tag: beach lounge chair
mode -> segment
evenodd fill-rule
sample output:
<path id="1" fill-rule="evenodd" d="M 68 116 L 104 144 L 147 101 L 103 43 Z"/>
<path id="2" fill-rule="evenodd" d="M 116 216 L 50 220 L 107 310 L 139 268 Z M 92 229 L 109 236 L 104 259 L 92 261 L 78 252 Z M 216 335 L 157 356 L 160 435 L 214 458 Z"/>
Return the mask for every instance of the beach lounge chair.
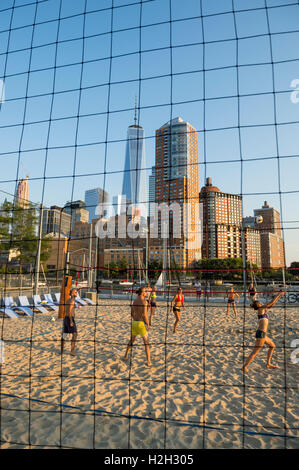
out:
<path id="1" fill-rule="evenodd" d="M 42 303 L 41 299 L 39 295 L 33 295 L 33 300 L 35 308 L 36 307 L 43 307 L 43 308 L 47 307 L 51 310 L 56 310 L 56 308 L 51 308 L 53 307 L 46 302 L 46 301 Z M 47 310 L 47 313 L 49 313 L 49 310 Z M 54 307 L 56 307 L 55 304 Z"/>
<path id="2" fill-rule="evenodd" d="M 18 298 L 20 306 L 29 308 L 33 310 L 34 309 L 42 313 L 48 313 L 48 310 L 41 306 L 36 306 L 38 305 L 32 306 L 31 306 L 27 297 L 25 296 L 19 296 Z"/>
<path id="3" fill-rule="evenodd" d="M 26 315 L 28 316 L 32 316 L 33 314 L 32 310 L 28 308 L 20 306 L 17 306 L 14 302 L 13 298 L 11 297 L 6 297 L 2 299 L 5 307 L 10 309 L 14 311 L 16 310 L 21 311 Z"/>
<path id="4" fill-rule="evenodd" d="M 86 304 L 91 305 L 96 305 L 95 302 L 94 303 L 91 299 L 84 297 L 83 300 L 80 296 L 80 299 L 84 301 Z"/>
<path id="5" fill-rule="evenodd" d="M 86 306 L 88 304 L 82 299 L 81 298 L 79 295 L 75 298 L 76 303 L 77 303 L 82 306 Z"/>
<path id="6" fill-rule="evenodd" d="M 45 299 L 47 302 L 46 306 L 48 306 L 48 307 L 53 309 L 54 311 L 58 311 L 59 308 L 58 308 L 57 304 L 55 304 L 51 295 L 52 294 L 44 294 Z"/>
<path id="7" fill-rule="evenodd" d="M 0 313 L 4 314 L 5 315 L 10 318 L 18 318 L 18 315 L 10 308 L 5 306 L 2 299 L 0 307 Z"/>

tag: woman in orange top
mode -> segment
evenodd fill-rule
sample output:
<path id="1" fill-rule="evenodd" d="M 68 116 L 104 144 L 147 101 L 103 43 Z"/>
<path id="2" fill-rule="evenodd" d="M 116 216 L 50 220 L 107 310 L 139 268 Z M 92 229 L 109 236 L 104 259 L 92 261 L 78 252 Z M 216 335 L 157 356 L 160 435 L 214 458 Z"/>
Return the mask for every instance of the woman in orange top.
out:
<path id="1" fill-rule="evenodd" d="M 173 333 L 175 333 L 177 328 L 177 326 L 180 320 L 181 312 L 181 307 L 183 307 L 185 311 L 184 300 L 184 296 L 182 293 L 182 289 L 180 288 L 178 288 L 177 293 L 174 297 L 171 302 L 171 308 L 173 308 L 173 312 L 176 318 L 176 320 L 174 324 L 174 328 Z"/>

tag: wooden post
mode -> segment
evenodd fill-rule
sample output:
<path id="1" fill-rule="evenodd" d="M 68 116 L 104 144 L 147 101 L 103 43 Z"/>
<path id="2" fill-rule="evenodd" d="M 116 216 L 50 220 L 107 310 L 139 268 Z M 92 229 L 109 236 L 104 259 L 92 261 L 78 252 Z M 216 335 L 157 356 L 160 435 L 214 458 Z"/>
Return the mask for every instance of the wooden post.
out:
<path id="1" fill-rule="evenodd" d="M 60 301 L 58 314 L 58 318 L 63 318 L 65 317 L 66 305 L 66 301 L 69 299 L 70 295 L 70 291 L 72 287 L 72 276 L 66 275 L 64 275 L 62 281 L 60 295 Z"/>

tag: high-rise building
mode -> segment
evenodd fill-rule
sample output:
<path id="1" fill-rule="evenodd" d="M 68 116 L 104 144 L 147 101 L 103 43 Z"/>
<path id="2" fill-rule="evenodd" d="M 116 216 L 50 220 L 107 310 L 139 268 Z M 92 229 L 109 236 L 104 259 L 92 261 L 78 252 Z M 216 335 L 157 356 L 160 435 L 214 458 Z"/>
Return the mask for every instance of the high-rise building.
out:
<path id="1" fill-rule="evenodd" d="M 253 227 L 242 218 L 242 196 L 228 193 L 221 192 L 218 187 L 212 185 L 211 178 L 207 178 L 206 184 L 201 190 L 199 198 L 202 205 L 202 224 L 203 228 L 202 237 L 202 257 L 207 258 L 238 258 L 242 257 L 242 231 L 244 236 L 245 259 L 260 267 L 261 261 L 260 233 L 257 227 Z"/>
<path id="2" fill-rule="evenodd" d="M 79 200 L 75 201 L 67 202 L 64 209 L 65 212 L 71 215 L 72 225 L 72 230 L 77 222 L 88 223 L 89 219 L 89 212 L 87 211 L 85 202 L 81 200 Z"/>
<path id="3" fill-rule="evenodd" d="M 189 123 L 184 121 L 180 116 L 168 122 L 156 131 L 155 174 L 155 205 L 165 203 L 170 209 L 171 203 L 176 203 L 180 210 L 179 220 L 171 210 L 168 215 L 164 215 L 155 208 L 154 218 L 158 226 L 158 238 L 150 240 L 150 259 L 161 260 L 164 252 L 162 236 L 165 225 L 169 227 L 169 235 L 167 243 L 173 261 L 183 267 L 191 266 L 193 262 L 201 257 L 200 227 L 198 214 L 199 206 L 198 142 L 197 130 Z M 178 228 L 180 229 L 180 237 L 177 233 Z"/>
<path id="4" fill-rule="evenodd" d="M 71 215 L 65 212 L 64 208 L 56 206 L 51 206 L 50 209 L 43 209 L 42 234 L 48 234 L 59 235 L 59 233 L 67 238 L 70 234 L 71 230 Z"/>
<path id="5" fill-rule="evenodd" d="M 24 208 L 28 207 L 29 201 L 29 185 L 28 176 L 25 177 L 27 178 L 19 180 L 17 187 L 15 199 L 15 205 Z"/>
<path id="6" fill-rule="evenodd" d="M 109 198 L 108 193 L 104 190 L 100 188 L 93 188 L 95 189 L 85 190 L 85 200 L 86 208 L 89 213 L 89 224 L 93 219 L 97 219 L 101 216 L 107 216 L 108 210 L 108 204 Z"/>
<path id="7" fill-rule="evenodd" d="M 123 180 L 122 195 L 126 197 L 127 205 L 131 204 L 135 207 L 138 208 L 142 217 L 147 217 L 147 193 L 146 170 L 145 147 L 145 136 L 144 129 L 139 125 L 137 123 L 136 110 L 134 124 L 128 127 L 126 149 L 124 173 Z"/>
<path id="8" fill-rule="evenodd" d="M 262 267 L 266 269 L 285 267 L 285 251 L 284 242 L 282 236 L 280 214 L 277 210 L 272 207 L 271 208 L 266 200 L 262 208 L 254 210 L 254 216 L 262 216 L 263 222 L 259 226 L 261 237 L 261 249 Z"/>
<path id="9" fill-rule="evenodd" d="M 154 209 L 153 204 L 155 201 L 155 168 L 153 165 L 152 169 L 152 173 L 149 177 L 149 189 L 148 198 L 149 206 L 148 215 L 150 216 L 154 216 Z"/>
<path id="10" fill-rule="evenodd" d="M 202 188 L 199 196 L 202 207 L 203 220 L 202 221 L 203 228 L 202 237 L 202 257 L 207 258 L 223 258 L 230 257 L 235 258 L 240 256 L 242 244 L 240 230 L 242 223 L 242 197 L 238 195 L 221 192 L 218 187 L 212 185 L 211 178 L 207 178 L 206 185 Z"/>

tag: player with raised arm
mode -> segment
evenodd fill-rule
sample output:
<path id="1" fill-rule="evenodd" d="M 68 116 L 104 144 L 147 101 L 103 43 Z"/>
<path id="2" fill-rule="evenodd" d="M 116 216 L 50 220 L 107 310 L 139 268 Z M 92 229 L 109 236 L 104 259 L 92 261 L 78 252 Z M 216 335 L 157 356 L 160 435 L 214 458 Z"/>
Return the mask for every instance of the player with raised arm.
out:
<path id="1" fill-rule="evenodd" d="M 278 366 L 272 364 L 271 361 L 275 346 L 274 342 L 267 336 L 267 332 L 269 319 L 267 312 L 270 308 L 274 306 L 281 296 L 285 295 L 285 292 L 280 292 L 272 301 L 264 305 L 260 302 L 256 300 L 251 304 L 252 308 L 257 311 L 259 321 L 258 326 L 255 337 L 256 337 L 256 342 L 253 350 L 246 360 L 242 368 L 245 373 L 248 372 L 248 367 L 265 344 L 269 347 L 268 351 L 267 360 L 267 368 L 277 368 Z"/>

